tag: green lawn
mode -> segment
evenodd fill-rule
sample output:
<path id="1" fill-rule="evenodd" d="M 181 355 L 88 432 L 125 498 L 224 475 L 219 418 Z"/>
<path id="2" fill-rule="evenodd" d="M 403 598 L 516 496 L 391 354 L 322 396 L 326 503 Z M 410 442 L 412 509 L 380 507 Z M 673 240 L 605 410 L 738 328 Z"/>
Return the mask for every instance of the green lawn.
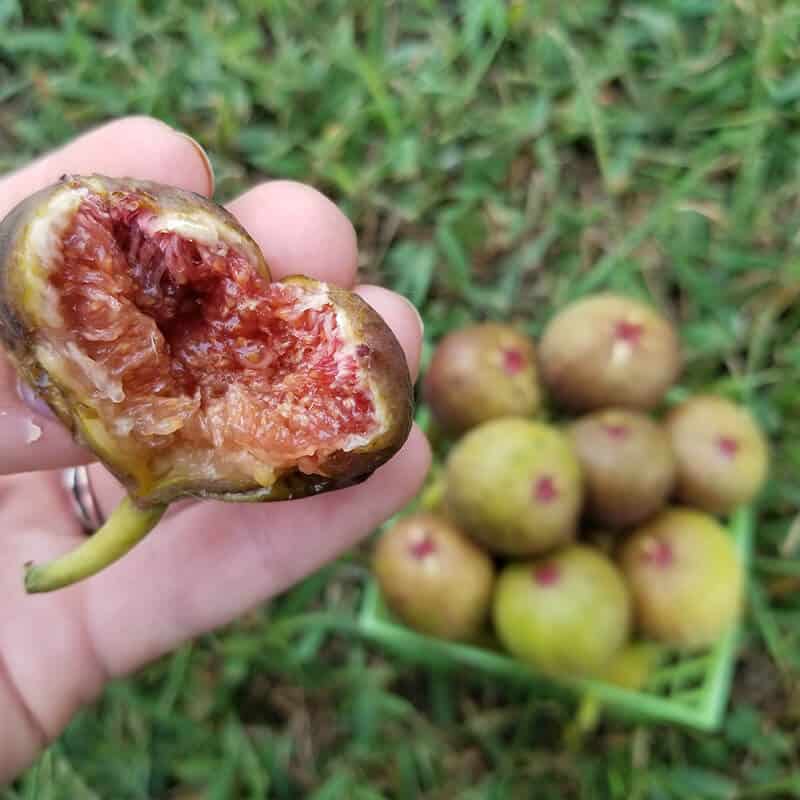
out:
<path id="1" fill-rule="evenodd" d="M 318 573 L 267 608 L 112 687 L 2 799 L 307 798 L 314 800 L 584 798 L 632 799 L 800 798 L 800 536 L 788 534 L 800 507 L 800 220 L 800 6 L 775 0 L 518 0 L 403 1 L 167 0 L 74 1 L 0 0 L 0 173 L 102 120 L 129 113 L 153 114 L 192 133 L 212 154 L 222 201 L 264 176 L 294 177 L 318 185 L 343 207 L 359 229 L 363 276 L 402 291 L 419 306 L 426 321 L 426 358 L 440 334 L 472 318 L 514 319 L 536 333 L 558 304 L 589 290 L 611 286 L 670 306 L 680 321 L 688 356 L 685 384 L 712 387 L 751 402 L 774 442 L 774 470 L 762 505 L 745 641 L 726 724 L 716 736 L 607 721 L 582 740 L 572 736 L 574 709 L 462 674 L 448 680 L 400 665 L 362 642 L 353 632 L 365 571 L 365 549 Z"/>

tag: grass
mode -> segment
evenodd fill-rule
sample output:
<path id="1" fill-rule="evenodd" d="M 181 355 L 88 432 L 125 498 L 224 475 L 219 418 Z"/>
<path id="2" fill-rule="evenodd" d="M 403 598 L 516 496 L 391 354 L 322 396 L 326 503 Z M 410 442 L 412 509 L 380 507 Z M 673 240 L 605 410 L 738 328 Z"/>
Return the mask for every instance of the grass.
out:
<path id="1" fill-rule="evenodd" d="M 190 132 L 211 152 L 223 201 L 263 176 L 293 177 L 313 183 L 334 197 L 359 228 L 363 276 L 402 291 L 418 305 L 426 321 L 425 359 L 442 333 L 470 319 L 511 319 L 536 334 L 555 307 L 586 291 L 608 287 L 651 298 L 675 312 L 687 350 L 686 387 L 706 386 L 751 401 L 774 443 L 773 469 L 755 542 L 756 570 L 731 706 L 723 730 L 712 736 L 671 728 L 605 722 L 583 739 L 569 736 L 575 722 L 566 706 L 466 674 L 449 679 L 395 662 L 354 635 L 366 561 L 363 548 L 316 574 L 268 607 L 164 659 L 130 681 L 116 682 L 2 798 L 75 798 L 307 798 L 311 800 L 589 798 L 632 800 L 800 797 L 800 570 L 797 566 L 800 456 L 800 237 L 800 9 L 778 0 L 642 0 L 405 2 L 253 0 L 121 0 L 111 3 L 0 0 L 0 171 L 9 169 L 100 121 L 125 113 L 151 113 Z"/>

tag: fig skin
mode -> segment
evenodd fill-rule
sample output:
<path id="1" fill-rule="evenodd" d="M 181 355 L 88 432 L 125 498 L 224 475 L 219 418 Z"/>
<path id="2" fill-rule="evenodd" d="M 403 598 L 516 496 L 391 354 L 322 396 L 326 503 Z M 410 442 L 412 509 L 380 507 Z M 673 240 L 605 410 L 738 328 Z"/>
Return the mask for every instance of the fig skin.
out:
<path id="1" fill-rule="evenodd" d="M 457 435 L 490 419 L 512 416 L 533 417 L 540 413 L 542 404 L 536 361 L 536 351 L 532 339 L 511 326 L 497 323 L 480 323 L 455 330 L 444 337 L 436 347 L 423 383 L 424 396 L 436 421 L 448 434 Z"/>
<path id="2" fill-rule="evenodd" d="M 0 339 L 21 377 L 43 398 L 80 443 L 90 448 L 128 490 L 130 496 L 141 507 L 157 506 L 185 496 L 240 501 L 263 501 L 299 498 L 360 483 L 399 450 L 410 432 L 412 417 L 412 386 L 403 350 L 382 318 L 356 294 L 299 275 L 281 281 L 326 290 L 334 305 L 345 312 L 356 337 L 370 346 L 370 374 L 388 422 L 385 433 L 361 448 L 332 453 L 320 467 L 320 474 L 304 474 L 297 468 L 281 474 L 273 485 L 215 482 L 189 474 L 185 480 L 149 485 L 140 479 L 135 463 L 103 448 L 95 433 L 88 431 L 76 411 L 82 402 L 54 378 L 36 357 L 35 344 L 39 322 L 36 298 L 31 298 L 29 258 L 22 248 L 30 224 L 43 213 L 65 188 L 90 186 L 105 193 L 135 189 L 149 194 L 159 212 L 175 211 L 191 216 L 199 213 L 211 216 L 237 237 L 238 246 L 255 268 L 269 280 L 270 272 L 256 243 L 229 212 L 200 195 L 156 183 L 128 178 L 117 179 L 97 176 L 64 176 L 60 181 L 23 200 L 0 224 Z"/>
<path id="3" fill-rule="evenodd" d="M 514 556 L 535 555 L 569 542 L 574 538 L 582 501 L 582 485 L 579 465 L 567 436 L 552 426 L 524 419 L 511 417 L 490 421 L 470 430 L 453 448 L 447 461 L 445 501 L 449 516 L 472 537 L 495 553 Z"/>
<path id="4" fill-rule="evenodd" d="M 613 656 L 611 660 L 597 677 L 608 683 L 638 692 L 645 687 L 650 677 L 657 667 L 663 655 L 662 648 L 651 642 L 632 642 L 625 646 Z"/>
<path id="5" fill-rule="evenodd" d="M 692 650 L 712 645 L 736 622 L 742 608 L 744 581 L 743 568 L 731 538 L 713 517 L 700 511 L 679 507 L 671 507 L 635 531 L 621 550 L 621 565 L 631 590 L 638 627 L 648 637 L 671 646 Z"/>
<path id="6" fill-rule="evenodd" d="M 669 437 L 662 427 L 642 413 L 623 409 L 607 409 L 583 417 L 569 426 L 569 433 L 584 475 L 588 517 L 595 523 L 615 529 L 623 528 L 643 522 L 665 505 L 675 483 L 676 465 Z"/>
<path id="7" fill-rule="evenodd" d="M 599 674 L 627 642 L 631 625 L 631 605 L 628 590 L 621 574 L 612 561 L 599 552 L 585 545 L 572 545 L 543 558 L 508 564 L 498 576 L 492 610 L 495 629 L 502 644 L 514 657 L 552 676 L 590 676 Z"/>
<path id="8" fill-rule="evenodd" d="M 667 417 L 666 425 L 677 460 L 678 474 L 677 495 L 682 502 L 714 514 L 724 515 L 753 500 L 762 487 L 767 477 L 769 456 L 766 439 L 748 410 L 721 397 L 710 395 L 698 395 L 675 407 Z"/>
<path id="9" fill-rule="evenodd" d="M 672 323 L 651 307 L 625 296 L 603 293 L 579 300 L 565 307 L 546 326 L 539 344 L 539 364 L 544 383 L 556 401 L 565 408 L 574 412 L 589 411 L 610 407 L 650 410 L 659 404 L 680 373 L 682 361 L 678 337 Z"/>
<path id="10" fill-rule="evenodd" d="M 579 532 L 579 540 L 612 558 L 614 557 L 619 544 L 620 532 L 617 530 L 594 528 L 591 527 L 587 528 L 582 528 Z"/>
<path id="11" fill-rule="evenodd" d="M 400 520 L 378 539 L 373 558 L 372 567 L 387 605 L 405 623 L 418 631 L 446 640 L 473 640 L 483 631 L 488 615 L 494 579 L 494 568 L 490 557 L 450 522 L 432 513 L 417 513 Z"/>

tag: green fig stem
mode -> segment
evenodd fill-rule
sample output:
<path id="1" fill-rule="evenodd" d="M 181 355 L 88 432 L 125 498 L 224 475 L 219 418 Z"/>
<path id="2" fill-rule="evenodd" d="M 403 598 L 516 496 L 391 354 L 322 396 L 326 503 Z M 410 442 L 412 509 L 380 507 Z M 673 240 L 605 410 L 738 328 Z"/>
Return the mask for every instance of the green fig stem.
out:
<path id="1" fill-rule="evenodd" d="M 167 507 L 162 505 L 144 509 L 137 506 L 127 495 L 115 509 L 104 525 L 82 544 L 72 551 L 52 561 L 39 565 L 26 565 L 25 588 L 28 593 L 48 592 L 71 585 L 95 574 L 123 556 L 149 533 L 160 519 Z"/>

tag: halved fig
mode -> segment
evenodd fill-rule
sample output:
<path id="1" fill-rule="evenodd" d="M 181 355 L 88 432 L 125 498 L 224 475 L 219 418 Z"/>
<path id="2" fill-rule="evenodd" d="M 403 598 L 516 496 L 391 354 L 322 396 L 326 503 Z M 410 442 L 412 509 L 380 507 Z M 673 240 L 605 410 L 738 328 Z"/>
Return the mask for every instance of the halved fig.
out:
<path id="1" fill-rule="evenodd" d="M 378 314 L 355 294 L 299 275 L 274 282 L 258 246 L 228 212 L 199 195 L 151 182 L 95 176 L 67 176 L 23 202 L 0 223 L 0 337 L 20 374 L 128 489 L 129 500 L 87 544 L 52 565 L 28 570 L 28 590 L 46 590 L 88 576 L 120 556 L 154 525 L 165 505 L 184 495 L 240 501 L 289 500 L 351 485 L 365 479 L 400 448 L 409 433 L 412 413 L 411 382 L 401 346 Z M 127 530 L 127 545 L 114 547 L 122 529 Z"/>

